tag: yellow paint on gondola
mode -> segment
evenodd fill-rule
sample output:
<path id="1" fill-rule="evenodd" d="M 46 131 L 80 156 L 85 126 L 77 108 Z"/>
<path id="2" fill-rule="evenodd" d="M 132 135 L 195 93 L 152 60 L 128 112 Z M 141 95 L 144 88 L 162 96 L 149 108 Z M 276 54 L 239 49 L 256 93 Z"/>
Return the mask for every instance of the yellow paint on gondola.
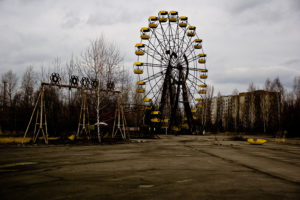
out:
<path id="1" fill-rule="evenodd" d="M 198 38 L 194 40 L 194 42 L 199 43 L 203 42 L 201 41 L 203 40 Z"/>
<path id="2" fill-rule="evenodd" d="M 160 114 L 160 111 L 152 111 L 151 113 L 152 115 L 156 115 Z"/>
<path id="3" fill-rule="evenodd" d="M 206 90 L 199 90 L 198 93 L 201 94 L 206 94 Z"/>
<path id="4" fill-rule="evenodd" d="M 153 118 L 152 117 L 151 122 L 158 123 L 160 122 L 160 119 L 158 118 Z"/>
<path id="5" fill-rule="evenodd" d="M 198 57 L 206 57 L 206 54 L 202 53 L 198 54 Z"/>
<path id="6" fill-rule="evenodd" d="M 194 26 L 188 26 L 188 30 L 196 30 L 196 27 Z"/>
<path id="7" fill-rule="evenodd" d="M 134 62 L 134 65 L 137 66 L 143 66 L 143 62 Z"/>
<path id="8" fill-rule="evenodd" d="M 136 84 L 139 85 L 145 85 L 145 82 L 143 81 L 137 81 Z"/>
<path id="9" fill-rule="evenodd" d="M 142 32 L 149 32 L 151 30 L 147 27 L 143 27 L 139 30 Z"/>
<path id="10" fill-rule="evenodd" d="M 172 127 L 172 130 L 177 132 L 180 131 L 180 128 L 176 127 Z"/>
<path id="11" fill-rule="evenodd" d="M 187 36 L 191 37 L 195 36 L 195 33 L 193 32 L 189 32 L 188 31 Z"/>
<path id="12" fill-rule="evenodd" d="M 145 54 L 143 51 L 139 50 L 135 51 L 135 54 L 139 56 L 141 56 Z"/>
<path id="13" fill-rule="evenodd" d="M 151 100 L 151 98 L 144 98 L 143 101 L 146 102 L 150 102 Z"/>
<path id="14" fill-rule="evenodd" d="M 193 46 L 195 47 L 193 48 L 197 49 L 201 49 L 202 47 L 202 45 L 198 44 Z"/>
<path id="15" fill-rule="evenodd" d="M 196 107 L 199 108 L 203 108 L 203 105 L 201 104 L 197 104 Z"/>
<path id="16" fill-rule="evenodd" d="M 247 141 L 248 143 L 256 145 L 261 145 L 267 142 L 267 140 L 263 139 L 248 138 Z"/>
<path id="17" fill-rule="evenodd" d="M 161 12 L 160 10 L 158 14 L 161 15 L 167 15 L 169 13 L 165 10 L 161 10 Z"/>
<path id="18" fill-rule="evenodd" d="M 179 19 L 184 21 L 188 20 L 188 17 L 184 16 L 180 16 Z"/>
<path id="19" fill-rule="evenodd" d="M 147 40 L 151 37 L 148 35 L 144 34 L 139 37 L 144 40 Z"/>
<path id="20" fill-rule="evenodd" d="M 198 62 L 199 64 L 203 64 L 207 62 L 206 61 L 205 59 L 199 59 Z"/>
<path id="21" fill-rule="evenodd" d="M 144 47 L 146 46 L 142 43 L 138 43 L 134 46 L 140 48 L 142 47 Z"/>
<path id="22" fill-rule="evenodd" d="M 206 88 L 208 86 L 205 84 L 200 84 L 199 87 Z"/>
<path id="23" fill-rule="evenodd" d="M 159 20 L 159 22 L 167 22 L 167 18 L 163 17 L 160 17 Z"/>
<path id="24" fill-rule="evenodd" d="M 135 69 L 134 72 L 134 74 L 143 74 L 143 70 L 139 69 Z"/>
<path id="25" fill-rule="evenodd" d="M 204 73 L 209 71 L 206 69 L 199 69 L 201 70 L 199 71 Z"/>
<path id="26" fill-rule="evenodd" d="M 186 27 L 187 25 L 187 23 L 184 23 L 183 22 L 179 23 L 179 26 L 182 27 Z"/>
<path id="27" fill-rule="evenodd" d="M 186 124 L 182 124 L 181 127 L 187 129 L 189 128 L 188 124 L 184 123 Z"/>
<path id="28" fill-rule="evenodd" d="M 208 76 L 206 75 L 200 75 L 200 78 L 203 79 L 207 79 Z"/>
<path id="29" fill-rule="evenodd" d="M 150 16 L 148 19 L 151 21 L 157 21 L 158 19 L 158 17 L 156 16 Z"/>
<path id="30" fill-rule="evenodd" d="M 151 28 L 157 28 L 157 24 L 153 23 L 150 23 L 149 26 Z"/>
<path id="31" fill-rule="evenodd" d="M 169 119 L 162 119 L 162 122 L 166 123 L 169 122 Z"/>
<path id="32" fill-rule="evenodd" d="M 171 22 L 177 22 L 177 18 L 173 17 L 170 17 L 169 20 Z"/>
<path id="33" fill-rule="evenodd" d="M 137 91 L 135 92 L 140 93 L 145 93 L 145 89 L 139 88 L 135 90 Z"/>
<path id="34" fill-rule="evenodd" d="M 172 15 L 178 15 L 178 12 L 176 11 L 170 11 L 169 14 Z"/>

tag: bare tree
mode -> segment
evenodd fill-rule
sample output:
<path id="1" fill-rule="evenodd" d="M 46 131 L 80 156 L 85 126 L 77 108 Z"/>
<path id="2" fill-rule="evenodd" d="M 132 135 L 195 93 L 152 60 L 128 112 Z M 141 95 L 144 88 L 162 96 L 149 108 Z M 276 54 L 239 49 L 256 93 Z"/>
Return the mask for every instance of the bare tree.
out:
<path id="1" fill-rule="evenodd" d="M 279 77 L 276 77 L 271 84 L 271 88 L 270 88 L 272 92 L 276 92 L 277 109 L 277 112 L 278 126 L 279 131 L 281 131 L 281 116 L 282 112 L 283 104 L 284 89 L 280 81 Z"/>
<path id="2" fill-rule="evenodd" d="M 25 105 L 32 105 L 33 103 L 33 97 L 35 86 L 37 81 L 37 77 L 36 74 L 33 69 L 33 66 L 29 65 L 31 66 L 28 66 L 24 74 L 23 74 L 21 86 L 22 91 L 23 95 L 23 101 Z"/>
<path id="3" fill-rule="evenodd" d="M 204 131 L 206 126 L 207 128 L 207 125 L 211 126 L 211 106 L 214 93 L 214 86 L 210 85 L 208 85 L 207 88 L 207 92 L 204 99 L 204 107 L 202 115 L 202 119 L 204 127 L 203 126 Z"/>
<path id="4" fill-rule="evenodd" d="M 97 103 L 96 107 L 97 117 L 97 131 L 99 142 L 101 142 L 100 123 L 100 105 L 101 101 L 100 96 L 100 91 L 105 88 L 105 86 L 112 85 L 113 81 L 116 81 L 119 68 L 119 64 L 120 64 L 122 60 L 118 47 L 114 44 L 105 42 L 103 35 L 101 37 L 91 42 L 89 46 L 83 54 L 82 53 L 81 59 L 77 64 L 79 71 L 91 79 L 95 79 L 99 80 L 98 90 L 96 93 Z"/>
<path id="5" fill-rule="evenodd" d="M 232 117 L 234 121 L 234 130 L 237 132 L 239 125 L 239 114 L 240 106 L 239 91 L 236 89 L 234 89 L 232 93 Z"/>
<path id="6" fill-rule="evenodd" d="M 6 97 L 6 93 L 7 93 L 9 100 L 9 106 L 13 105 L 12 104 L 13 97 L 15 93 L 17 88 L 18 78 L 16 74 L 11 71 L 13 70 L 9 70 L 7 73 L 3 74 L 1 79 L 3 80 L 0 82 L 6 85 L 3 85 L 3 88 L 5 88 L 4 94 L 3 95 L 5 99 Z"/>
<path id="7" fill-rule="evenodd" d="M 253 82 L 252 81 L 249 85 L 248 90 L 248 102 L 247 100 L 248 106 L 247 106 L 248 111 L 249 115 L 248 113 L 248 118 L 250 122 L 249 125 L 251 130 L 252 128 L 253 130 L 256 117 L 255 108 L 256 107 L 255 102 L 255 92 L 256 88 Z"/>

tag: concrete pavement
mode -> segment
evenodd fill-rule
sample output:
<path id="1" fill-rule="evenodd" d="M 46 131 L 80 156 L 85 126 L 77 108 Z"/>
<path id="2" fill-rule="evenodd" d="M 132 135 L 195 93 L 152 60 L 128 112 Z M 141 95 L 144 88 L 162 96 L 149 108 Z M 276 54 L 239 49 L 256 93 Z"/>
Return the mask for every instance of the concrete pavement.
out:
<path id="1" fill-rule="evenodd" d="M 161 139 L 134 140 L 128 144 L 102 145 L 56 145 L 24 146 L 0 146 L 0 199 L 148 199 L 257 199 L 296 199 L 300 199 L 300 144 L 293 141 L 289 144 L 277 144 L 271 141 L 263 145 L 251 145 L 243 141 L 231 141 L 229 137 L 225 136 L 161 136 Z"/>

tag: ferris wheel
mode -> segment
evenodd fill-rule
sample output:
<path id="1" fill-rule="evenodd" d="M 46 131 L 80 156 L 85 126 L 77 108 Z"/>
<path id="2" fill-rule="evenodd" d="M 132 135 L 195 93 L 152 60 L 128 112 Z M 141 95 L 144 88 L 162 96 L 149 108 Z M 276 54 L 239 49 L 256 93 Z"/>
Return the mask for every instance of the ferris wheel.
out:
<path id="1" fill-rule="evenodd" d="M 148 20 L 148 26 L 140 28 L 140 35 L 141 41 L 135 45 L 135 53 L 137 57 L 137 61 L 133 63 L 134 67 L 133 71 L 138 77 L 136 92 L 142 95 L 146 116 L 144 123 L 149 126 L 175 131 L 186 130 L 191 133 L 196 131 L 197 125 L 201 124 L 199 114 L 203 108 L 203 101 L 207 86 L 205 82 L 207 78 L 206 55 L 203 51 L 202 46 L 202 41 L 196 33 L 196 27 L 189 24 L 187 16 L 178 16 L 178 11 L 167 11 L 163 10 L 158 12 L 158 16 L 150 16 Z"/>

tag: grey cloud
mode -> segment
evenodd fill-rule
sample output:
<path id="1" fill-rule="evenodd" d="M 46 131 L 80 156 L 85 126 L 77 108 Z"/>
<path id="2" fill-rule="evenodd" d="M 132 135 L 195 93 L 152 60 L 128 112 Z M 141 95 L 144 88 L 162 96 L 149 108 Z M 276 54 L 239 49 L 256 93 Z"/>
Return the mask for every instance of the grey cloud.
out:
<path id="1" fill-rule="evenodd" d="M 68 12 L 65 16 L 64 21 L 63 19 L 62 27 L 65 28 L 72 28 L 79 24 L 81 21 L 79 17 L 78 16 L 78 12 L 77 14 L 73 12 Z"/>

